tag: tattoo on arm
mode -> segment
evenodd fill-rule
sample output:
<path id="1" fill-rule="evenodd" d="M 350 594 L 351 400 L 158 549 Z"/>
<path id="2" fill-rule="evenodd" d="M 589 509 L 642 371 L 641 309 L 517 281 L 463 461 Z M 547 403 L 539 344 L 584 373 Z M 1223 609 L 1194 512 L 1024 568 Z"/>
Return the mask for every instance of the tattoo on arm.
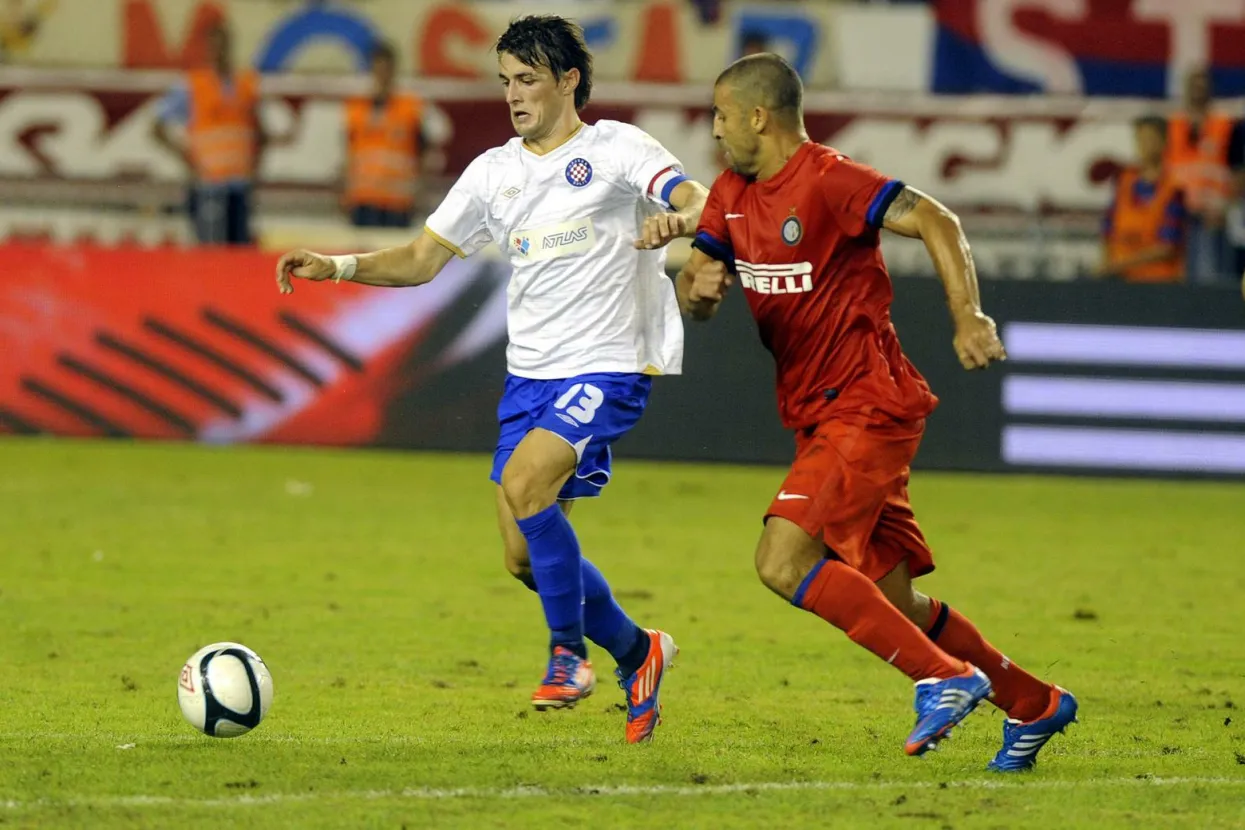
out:
<path id="1" fill-rule="evenodd" d="M 884 217 L 884 223 L 894 223 L 900 221 L 916 207 L 921 200 L 921 196 L 910 188 L 905 186 L 888 207 Z"/>

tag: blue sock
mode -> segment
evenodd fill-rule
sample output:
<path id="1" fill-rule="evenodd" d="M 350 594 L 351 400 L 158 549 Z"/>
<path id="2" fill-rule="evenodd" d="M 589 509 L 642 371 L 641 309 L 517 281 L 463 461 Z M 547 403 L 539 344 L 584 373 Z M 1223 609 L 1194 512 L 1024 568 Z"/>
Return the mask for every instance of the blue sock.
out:
<path id="1" fill-rule="evenodd" d="M 557 503 L 530 517 L 516 521 L 527 542 L 532 573 L 551 633 L 551 646 L 562 646 L 581 656 L 585 656 L 583 605 L 584 595 L 580 549 L 571 525 Z"/>
<path id="2" fill-rule="evenodd" d="M 638 670 L 647 656 L 649 636 L 630 619 L 617 603 L 604 577 L 594 564 L 585 558 L 582 562 L 582 580 L 585 602 L 583 610 L 584 630 L 589 638 L 603 647 L 614 657 L 625 678 Z"/>

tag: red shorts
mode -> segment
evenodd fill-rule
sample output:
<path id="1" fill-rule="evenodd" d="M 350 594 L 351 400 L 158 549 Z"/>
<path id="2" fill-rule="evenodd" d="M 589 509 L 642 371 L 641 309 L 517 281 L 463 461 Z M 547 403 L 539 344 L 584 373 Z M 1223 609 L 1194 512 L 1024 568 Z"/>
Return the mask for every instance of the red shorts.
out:
<path id="1" fill-rule="evenodd" d="M 924 430 L 924 419 L 909 422 L 881 421 L 861 415 L 845 415 L 796 433 L 796 459 L 766 515 L 788 519 L 822 542 L 842 560 L 876 582 L 905 560 L 914 578 L 934 570 L 933 555 L 915 519 L 907 494 L 910 467 Z"/>

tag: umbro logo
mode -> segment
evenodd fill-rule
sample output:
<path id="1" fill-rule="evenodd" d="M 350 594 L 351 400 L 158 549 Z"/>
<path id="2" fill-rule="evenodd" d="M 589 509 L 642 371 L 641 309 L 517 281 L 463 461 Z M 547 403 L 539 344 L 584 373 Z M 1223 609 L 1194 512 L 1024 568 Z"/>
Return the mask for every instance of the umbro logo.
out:
<path id="1" fill-rule="evenodd" d="M 502 192 L 501 196 L 505 201 L 513 198 L 521 192 L 519 188 L 515 187 L 511 187 Z"/>

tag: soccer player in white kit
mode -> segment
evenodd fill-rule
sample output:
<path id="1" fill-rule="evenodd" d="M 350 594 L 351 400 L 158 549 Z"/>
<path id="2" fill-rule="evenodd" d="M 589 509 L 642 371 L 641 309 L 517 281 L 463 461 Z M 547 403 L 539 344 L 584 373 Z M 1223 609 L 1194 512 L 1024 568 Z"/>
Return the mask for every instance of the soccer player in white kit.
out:
<path id="1" fill-rule="evenodd" d="M 558 16 L 527 16 L 514 21 L 496 44 L 501 79 L 517 137 L 472 161 L 412 244 L 363 254 L 330 257 L 302 250 L 284 254 L 276 269 L 280 291 L 292 292 L 291 278 L 349 280 L 377 286 L 417 286 L 431 281 L 453 255 L 467 257 L 496 241 L 513 268 L 508 287 L 508 374 L 498 411 L 500 426 L 491 479 L 498 485 L 497 505 L 509 571 L 539 595 L 551 634 L 549 670 L 531 700 L 538 709 L 571 707 L 594 690 L 595 676 L 587 656 L 585 637 L 609 651 L 619 665 L 615 673 L 627 697 L 627 741 L 647 741 L 659 721 L 661 682 L 678 648 L 666 632 L 639 628 L 619 607 L 599 570 L 582 555 L 567 515 L 574 499 L 598 496 L 611 475 L 611 445 L 636 424 L 648 401 L 653 375 L 680 374 L 684 331 L 672 283 L 664 274 L 665 245 L 675 237 L 694 235 L 708 189 L 684 176 L 679 161 L 650 136 L 632 125 L 606 120 L 584 125 L 578 114 L 590 97 L 592 62 L 579 25 Z"/>

